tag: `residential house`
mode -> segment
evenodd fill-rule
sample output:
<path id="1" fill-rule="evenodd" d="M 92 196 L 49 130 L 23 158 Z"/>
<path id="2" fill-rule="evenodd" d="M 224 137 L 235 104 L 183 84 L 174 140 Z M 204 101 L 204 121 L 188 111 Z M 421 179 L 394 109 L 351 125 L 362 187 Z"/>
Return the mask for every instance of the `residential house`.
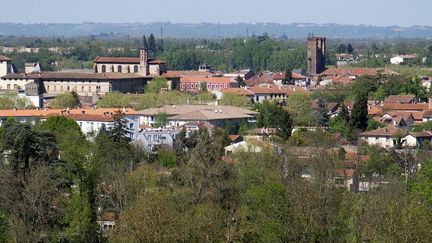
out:
<path id="1" fill-rule="evenodd" d="M 406 131 L 395 126 L 388 126 L 388 127 L 376 129 L 377 130 L 367 131 L 360 134 L 360 138 L 367 142 L 370 145 L 377 145 L 384 148 L 392 148 L 397 145 L 402 143 L 402 138 L 406 136 Z"/>
<path id="2" fill-rule="evenodd" d="M 140 130 L 137 136 L 137 142 L 141 144 L 143 148 L 150 152 L 155 152 L 159 149 L 164 148 L 168 148 L 172 149 L 174 145 L 176 138 L 180 131 L 180 130 L 172 128 L 145 128 Z"/>
<path id="3" fill-rule="evenodd" d="M 170 127 L 181 127 L 190 122 L 207 122 L 215 126 L 222 127 L 227 125 L 234 126 L 238 126 L 243 122 L 252 123 L 256 121 L 255 116 L 257 112 L 242 108 L 230 106 L 214 105 L 181 105 L 177 106 L 171 105 L 161 107 L 148 109 L 137 112 L 140 114 L 140 124 L 143 125 L 154 126 L 156 122 L 156 117 L 161 114 L 165 114 L 168 116 L 167 120 Z"/>
<path id="4" fill-rule="evenodd" d="M 385 104 L 391 103 L 406 104 L 412 104 L 416 103 L 416 96 L 414 95 L 389 95 L 384 101 Z"/>
<path id="5" fill-rule="evenodd" d="M 390 63 L 393 64 L 399 65 L 400 64 L 406 64 L 406 63 L 411 61 L 417 58 L 417 54 L 411 54 L 409 55 L 398 55 L 391 58 L 390 59 Z"/>
<path id="6" fill-rule="evenodd" d="M 425 132 L 408 132 L 408 133 L 403 139 L 405 143 L 404 144 L 405 146 L 412 147 L 419 147 L 423 145 L 424 144 L 431 144 L 432 140 L 432 132 L 428 131 L 423 131 Z"/>

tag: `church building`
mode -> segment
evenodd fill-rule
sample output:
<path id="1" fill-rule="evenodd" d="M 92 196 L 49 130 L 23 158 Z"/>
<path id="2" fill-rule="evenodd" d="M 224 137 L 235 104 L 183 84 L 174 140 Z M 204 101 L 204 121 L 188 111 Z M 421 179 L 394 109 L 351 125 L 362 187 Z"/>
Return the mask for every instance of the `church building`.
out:
<path id="1" fill-rule="evenodd" d="M 81 72 L 41 72 L 39 64 L 32 64 L 26 65 L 25 73 L 17 73 L 14 69 L 10 58 L 0 56 L 0 90 L 7 91 L 24 91 L 27 85 L 34 83 L 38 88 L 39 94 L 43 94 L 56 95 L 61 93 L 74 91 L 80 96 L 102 96 L 110 92 L 115 91 L 123 93 L 142 93 L 147 82 L 155 77 L 163 75 L 166 71 L 165 61 L 150 59 L 148 56 L 148 48 L 145 36 L 143 36 L 143 40 L 140 49 L 140 57 L 97 57 L 95 61 L 93 73 Z M 179 77 L 167 77 L 172 82 L 179 82 Z"/>

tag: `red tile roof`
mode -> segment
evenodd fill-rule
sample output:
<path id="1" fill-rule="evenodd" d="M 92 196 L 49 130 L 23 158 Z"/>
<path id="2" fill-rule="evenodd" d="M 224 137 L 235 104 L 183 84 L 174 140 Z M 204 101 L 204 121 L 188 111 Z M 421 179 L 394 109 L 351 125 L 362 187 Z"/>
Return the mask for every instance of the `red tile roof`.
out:
<path id="1" fill-rule="evenodd" d="M 114 63 L 131 64 L 140 64 L 140 58 L 138 57 L 98 57 L 95 59 L 95 63 Z"/>
<path id="2" fill-rule="evenodd" d="M 415 101 L 416 96 L 414 95 L 391 95 L 385 99 L 384 102 L 385 103 L 399 103 L 403 104 L 412 103 Z"/>
<path id="3" fill-rule="evenodd" d="M 41 78 L 47 80 L 60 80 L 64 79 L 65 80 L 110 80 L 129 79 L 144 78 L 141 76 L 136 74 L 128 73 L 114 73 L 116 72 L 108 73 L 83 73 L 73 72 L 75 73 L 69 72 L 43 72 L 41 73 L 30 73 L 32 74 L 19 73 L 9 74 L 2 77 L 2 79 L 23 79 L 27 80 L 32 79 L 32 80 Z"/>
<path id="4" fill-rule="evenodd" d="M 124 110 L 120 108 L 99 108 L 97 109 L 72 109 L 68 111 L 65 109 L 45 109 L 39 110 L 33 109 L 23 110 L 17 109 L 19 110 L 0 110 L 0 117 L 46 117 L 56 115 L 60 115 L 67 114 L 75 116 L 76 115 L 81 115 L 100 116 L 105 115 L 108 113 L 114 113 L 120 109 L 124 114 L 129 115 L 139 115 L 136 111 L 130 108 Z"/>
<path id="5" fill-rule="evenodd" d="M 221 91 L 224 93 L 229 93 L 245 96 L 252 96 L 255 94 L 253 93 L 249 90 L 244 88 L 228 88 Z"/>
<path id="6" fill-rule="evenodd" d="M 406 134 L 406 132 L 405 131 L 394 126 L 388 126 L 388 127 L 376 129 L 377 130 L 368 131 L 361 133 L 361 136 L 364 137 L 394 137 L 397 133 Z"/>
<path id="7" fill-rule="evenodd" d="M 216 83 L 227 83 L 225 84 L 232 83 L 237 83 L 237 81 L 235 79 L 223 77 L 192 77 L 186 76 L 188 77 L 181 77 L 180 82 L 195 83 L 206 82 L 207 84 Z"/>
<path id="8" fill-rule="evenodd" d="M 407 111 L 423 111 L 429 109 L 429 104 L 427 103 L 408 104 L 390 103 L 384 103 L 384 109 L 387 110 Z"/>

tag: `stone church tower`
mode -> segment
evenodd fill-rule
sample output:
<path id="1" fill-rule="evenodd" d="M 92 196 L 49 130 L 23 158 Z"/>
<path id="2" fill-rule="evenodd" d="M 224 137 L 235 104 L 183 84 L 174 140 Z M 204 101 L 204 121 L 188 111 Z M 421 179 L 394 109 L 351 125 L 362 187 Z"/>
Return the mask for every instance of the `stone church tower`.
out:
<path id="1" fill-rule="evenodd" d="M 325 52 L 326 38 L 324 37 L 308 37 L 307 40 L 307 68 L 308 74 L 312 75 L 316 75 L 319 74 L 325 70 L 325 62 L 326 64 Z"/>
<path id="2" fill-rule="evenodd" d="M 148 47 L 145 35 L 143 37 L 143 41 L 140 50 L 140 71 L 139 73 L 143 76 L 147 76 L 149 75 L 149 71 L 148 54 Z"/>

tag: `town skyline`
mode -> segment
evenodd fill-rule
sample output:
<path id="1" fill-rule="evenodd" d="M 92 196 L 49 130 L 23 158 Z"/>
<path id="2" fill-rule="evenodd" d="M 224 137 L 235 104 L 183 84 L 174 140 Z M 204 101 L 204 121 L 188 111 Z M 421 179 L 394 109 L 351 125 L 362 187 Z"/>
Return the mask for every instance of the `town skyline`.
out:
<path id="1" fill-rule="evenodd" d="M 119 4 L 112 2 L 107 4 L 99 0 L 90 2 L 82 0 L 78 0 L 59 4 L 51 0 L 43 0 L 36 2 L 31 2 L 27 0 L 16 0 L 18 1 L 2 3 L 5 9 L 17 8 L 15 6 L 28 6 L 19 10 L 21 14 L 17 15 L 12 11 L 5 11 L 0 18 L 0 22 L 17 23 L 81 23 L 85 22 L 108 23 L 147 23 L 165 21 L 176 23 L 219 23 L 223 24 L 240 23 L 278 23 L 283 24 L 300 23 L 364 25 L 383 26 L 397 26 L 406 27 L 419 25 L 420 26 L 430 25 L 432 19 L 427 11 L 432 7 L 432 3 L 421 0 L 408 1 L 379 1 L 367 0 L 359 2 L 345 2 L 341 0 L 328 1 L 324 4 L 317 0 L 302 2 L 284 2 L 277 0 L 270 0 L 263 3 L 251 3 L 244 1 L 231 2 L 226 0 L 222 0 L 215 4 L 199 4 L 195 1 L 189 0 L 179 2 L 170 0 L 162 4 L 150 4 L 136 0 L 132 0 L 123 8 L 119 8 Z M 50 14 L 46 14 L 47 6 L 49 6 Z M 127 6 L 136 6 L 131 9 Z M 69 14 L 64 14 L 66 9 Z"/>

